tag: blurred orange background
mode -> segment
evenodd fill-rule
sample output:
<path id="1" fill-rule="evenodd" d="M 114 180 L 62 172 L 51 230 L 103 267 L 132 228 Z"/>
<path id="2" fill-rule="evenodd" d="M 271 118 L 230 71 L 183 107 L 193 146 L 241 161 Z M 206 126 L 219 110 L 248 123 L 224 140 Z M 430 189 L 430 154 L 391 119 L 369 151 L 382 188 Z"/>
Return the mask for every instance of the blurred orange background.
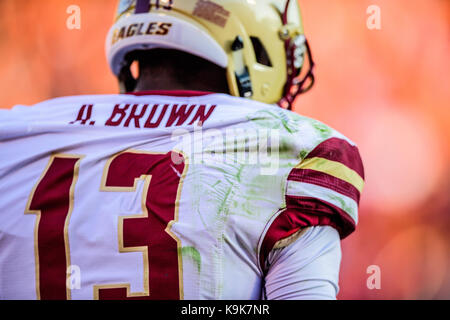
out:
<path id="1" fill-rule="evenodd" d="M 317 83 L 313 90 L 297 100 L 296 111 L 324 122 L 348 136 L 358 144 L 365 164 L 366 184 L 360 207 L 360 221 L 356 232 L 343 241 L 343 260 L 341 266 L 340 299 L 450 299 L 450 78 L 450 0 L 301 0 L 306 31 L 315 57 Z M 0 0 L 0 108 L 10 108 L 16 104 L 33 104 L 49 98 L 68 95 L 117 93 L 117 85 L 107 65 L 104 52 L 105 36 L 111 24 L 116 5 L 112 0 Z M 81 30 L 66 28 L 67 8 L 73 3 L 81 7 Z M 366 10 L 371 4 L 381 8 L 381 30 L 369 30 L 366 23 L 370 15 Z M 382 288 L 370 290 L 366 284 L 370 274 L 366 270 L 373 265 L 380 266 Z"/>

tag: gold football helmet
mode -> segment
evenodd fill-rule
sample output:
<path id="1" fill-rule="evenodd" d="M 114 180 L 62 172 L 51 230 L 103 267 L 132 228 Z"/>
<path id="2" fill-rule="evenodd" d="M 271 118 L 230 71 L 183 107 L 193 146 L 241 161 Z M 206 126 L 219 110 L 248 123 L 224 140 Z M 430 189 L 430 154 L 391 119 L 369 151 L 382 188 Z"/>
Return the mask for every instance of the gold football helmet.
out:
<path id="1" fill-rule="evenodd" d="M 164 48 L 180 50 L 201 57 L 226 69 L 229 87 L 231 95 L 249 98 L 266 103 L 277 103 L 281 106 L 290 108 L 296 96 L 312 87 L 314 82 L 313 69 L 314 65 L 308 43 L 304 35 L 301 16 L 297 1 L 293 0 L 120 0 L 115 22 L 108 34 L 106 42 L 106 51 L 109 65 L 121 84 L 121 91 L 132 91 L 134 82 L 126 81 L 132 61 L 126 56 L 136 50 L 147 50 L 155 48 Z M 308 71 L 302 70 L 308 56 Z"/>

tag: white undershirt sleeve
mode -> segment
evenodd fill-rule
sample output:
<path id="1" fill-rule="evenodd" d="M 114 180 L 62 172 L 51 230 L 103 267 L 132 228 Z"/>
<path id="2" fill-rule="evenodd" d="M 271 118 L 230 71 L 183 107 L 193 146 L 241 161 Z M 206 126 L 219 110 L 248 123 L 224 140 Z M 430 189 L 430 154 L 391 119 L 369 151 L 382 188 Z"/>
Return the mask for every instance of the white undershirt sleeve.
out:
<path id="1" fill-rule="evenodd" d="M 285 247 L 272 250 L 268 256 L 267 260 L 268 272 L 265 278 L 265 297 L 269 300 L 335 300 L 339 289 L 338 283 L 341 258 L 341 253 L 340 238 L 338 232 L 333 228 L 329 226 L 317 226 L 310 227 L 303 231 L 299 238 Z"/>

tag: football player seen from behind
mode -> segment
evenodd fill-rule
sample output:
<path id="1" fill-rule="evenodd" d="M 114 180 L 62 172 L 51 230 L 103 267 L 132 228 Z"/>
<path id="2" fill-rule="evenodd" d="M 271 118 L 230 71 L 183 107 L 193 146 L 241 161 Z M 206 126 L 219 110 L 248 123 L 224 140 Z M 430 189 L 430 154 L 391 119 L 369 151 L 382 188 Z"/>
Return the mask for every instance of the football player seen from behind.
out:
<path id="1" fill-rule="evenodd" d="M 160 0 L 121 0 L 118 6 L 116 19 L 107 36 L 106 51 L 108 62 L 119 83 L 121 94 L 76 96 L 52 99 L 30 107 L 18 106 L 9 111 L 0 111 L 0 281 L 0 296 L 9 299 L 237 299 L 335 299 L 339 289 L 340 241 L 354 231 L 358 220 L 358 205 L 364 182 L 364 171 L 357 147 L 351 140 L 322 123 L 290 111 L 297 96 L 310 88 L 314 83 L 312 55 L 304 33 L 298 3 L 293 0 Z M 138 64 L 138 75 L 131 73 L 133 63 Z"/>

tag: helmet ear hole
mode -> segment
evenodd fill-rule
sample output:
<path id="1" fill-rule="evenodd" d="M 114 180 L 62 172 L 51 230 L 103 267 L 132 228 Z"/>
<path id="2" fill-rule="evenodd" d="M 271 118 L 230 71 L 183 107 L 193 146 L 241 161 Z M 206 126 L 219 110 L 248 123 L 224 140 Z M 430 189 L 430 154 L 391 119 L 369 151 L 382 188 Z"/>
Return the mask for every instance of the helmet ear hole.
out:
<path id="1" fill-rule="evenodd" d="M 250 38 L 252 43 L 255 54 L 256 59 L 258 63 L 269 67 L 272 67 L 272 63 L 269 56 L 267 51 L 262 43 L 258 37 L 255 37 L 251 36 Z"/>

